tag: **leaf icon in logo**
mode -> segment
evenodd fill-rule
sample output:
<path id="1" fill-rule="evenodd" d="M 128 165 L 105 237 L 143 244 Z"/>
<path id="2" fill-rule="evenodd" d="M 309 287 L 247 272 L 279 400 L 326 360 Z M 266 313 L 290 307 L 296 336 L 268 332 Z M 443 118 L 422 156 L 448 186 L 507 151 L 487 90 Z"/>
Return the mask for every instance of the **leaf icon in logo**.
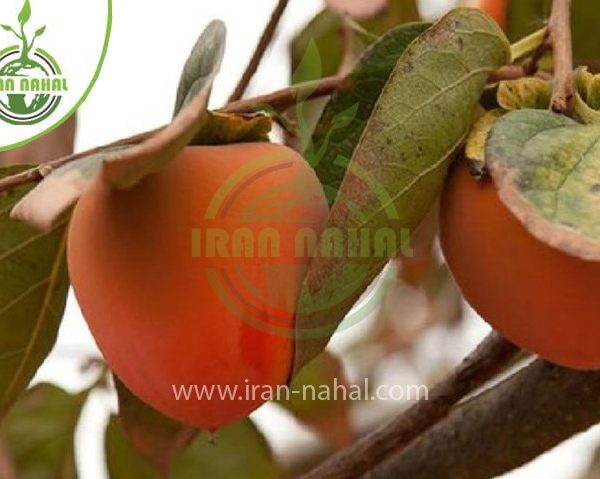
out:
<path id="1" fill-rule="evenodd" d="M 35 37 L 39 37 L 44 34 L 44 33 L 46 30 L 46 25 L 43 26 L 36 30 L 34 35 Z"/>
<path id="2" fill-rule="evenodd" d="M 29 0 L 25 0 L 25 3 L 18 16 L 18 20 L 21 26 L 24 26 L 29 20 L 31 16 L 31 6 Z"/>
<path id="3" fill-rule="evenodd" d="M 11 27 L 8 25 L 4 24 L 0 24 L 0 27 L 6 31 L 12 31 L 12 27 Z"/>

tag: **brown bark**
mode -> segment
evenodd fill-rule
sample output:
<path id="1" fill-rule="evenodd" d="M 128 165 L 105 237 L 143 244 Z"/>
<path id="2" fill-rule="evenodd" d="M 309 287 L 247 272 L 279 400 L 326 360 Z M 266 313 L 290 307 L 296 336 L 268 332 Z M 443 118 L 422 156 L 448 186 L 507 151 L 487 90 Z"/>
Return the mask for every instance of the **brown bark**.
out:
<path id="1" fill-rule="evenodd" d="M 421 400 L 406 411 L 366 436 L 354 445 L 331 457 L 321 465 L 303 477 L 303 479 L 345 479 L 359 477 L 368 471 L 394 451 L 406 445 L 447 415 L 451 408 L 460 400 L 477 389 L 507 367 L 519 352 L 516 347 L 495 333 L 491 333 L 469 357 L 447 378 L 430 391 L 428 400 Z M 408 476 L 388 476 L 412 478 L 409 474 Z M 430 479 L 438 476 L 426 476 Z"/>
<path id="2" fill-rule="evenodd" d="M 600 421 L 600 372 L 585 372 L 569 370 L 541 360 L 536 361 L 493 388 L 455 408 L 444 421 L 440 422 L 403 450 L 391 456 L 363 477 L 370 479 L 488 479 L 519 467 L 577 433 L 584 431 Z"/>

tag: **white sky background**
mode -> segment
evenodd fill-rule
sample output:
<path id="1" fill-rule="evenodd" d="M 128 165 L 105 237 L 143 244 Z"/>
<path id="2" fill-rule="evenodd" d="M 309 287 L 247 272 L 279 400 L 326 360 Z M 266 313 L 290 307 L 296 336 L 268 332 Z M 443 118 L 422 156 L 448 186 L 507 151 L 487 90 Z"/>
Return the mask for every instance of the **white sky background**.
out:
<path id="1" fill-rule="evenodd" d="M 168 121 L 172 111 L 179 72 L 199 33 L 211 19 L 219 18 L 225 21 L 229 30 L 225 62 L 215 86 L 210 106 L 217 107 L 223 104 L 235 85 L 249 58 L 275 4 L 276 0 L 171 0 L 167 2 L 154 0 L 115 0 L 113 31 L 107 59 L 97 84 L 80 111 L 77 150 L 98 145 L 155 127 Z M 35 380 L 51 380 L 73 390 L 81 388 L 84 380 L 77 370 L 83 356 L 97 354 L 94 344 L 72 295 L 56 349 Z M 275 41 L 248 92 L 252 95 L 269 92 L 287 85 L 289 74 L 287 47 L 290 38 L 322 7 L 321 0 L 292 0 Z M 571 441 L 524 468 L 504 477 L 512 479 L 576 479 L 589 460 L 589 453 L 600 438 L 600 430 Z M 101 431 L 108 411 L 114 406 L 114 399 L 97 393 L 86 408 L 78 434 L 77 456 L 82 479 L 106 479 L 103 464 Z M 254 417 L 269 437 L 276 452 L 283 452 L 298 440 L 307 443 L 314 439 L 312 434 L 302 429 L 292 420 L 274 408 L 260 410 Z M 454 347 L 457 359 L 472 348 L 485 333 L 487 329 L 479 319 L 471 318 L 468 329 L 454 342 L 431 336 L 423 347 L 424 354 L 433 355 L 436 349 Z M 451 0 L 423 0 L 423 11 L 431 14 L 440 13 Z M 351 331 L 341 336 L 352 335 Z"/>

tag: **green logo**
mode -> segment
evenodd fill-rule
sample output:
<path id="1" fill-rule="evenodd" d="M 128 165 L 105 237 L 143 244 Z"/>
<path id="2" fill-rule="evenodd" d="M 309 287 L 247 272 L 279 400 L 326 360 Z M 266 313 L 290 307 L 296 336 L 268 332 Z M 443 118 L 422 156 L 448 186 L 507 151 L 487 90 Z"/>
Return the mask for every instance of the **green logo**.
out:
<path id="1" fill-rule="evenodd" d="M 32 32 L 26 27 L 31 17 L 32 12 L 30 0 L 26 0 L 17 18 L 18 26 L 14 28 L 7 24 L 0 24 L 2 29 L 13 34 L 19 42 L 0 51 L 0 120 L 13 125 L 30 125 L 38 123 L 49 117 L 56 109 L 60 103 L 64 93 L 68 91 L 68 83 L 55 59 L 48 52 L 37 46 L 46 30 L 46 26 L 41 26 Z"/>

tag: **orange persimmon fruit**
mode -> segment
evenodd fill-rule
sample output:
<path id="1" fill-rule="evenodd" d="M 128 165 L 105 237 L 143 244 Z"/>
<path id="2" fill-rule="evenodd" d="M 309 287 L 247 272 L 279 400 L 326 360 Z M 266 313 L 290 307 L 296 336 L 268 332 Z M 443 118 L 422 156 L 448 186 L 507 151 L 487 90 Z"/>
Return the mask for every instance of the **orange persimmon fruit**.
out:
<path id="1" fill-rule="evenodd" d="M 129 191 L 110 188 L 101 176 L 74 208 L 68 239 L 68 266 L 74 290 L 84 316 L 97 343 L 110 367 L 134 394 L 164 414 L 195 427 L 213 430 L 246 416 L 264 402 L 268 393 L 289 380 L 294 349 L 293 336 L 294 308 L 310 254 L 299 255 L 294 248 L 297 231 L 309 228 L 318 234 L 326 222 L 328 210 L 322 188 L 312 169 L 299 154 L 285 147 L 265 142 L 219 146 L 187 147 L 163 170 L 147 177 Z"/>
<path id="2" fill-rule="evenodd" d="M 508 17 L 508 12 L 509 0 L 466 0 L 465 6 L 480 9 L 482 10 L 494 19 L 503 30 L 507 29 Z"/>
<path id="3" fill-rule="evenodd" d="M 458 162 L 451 172 L 441 199 L 440 210 L 440 232 L 442 249 L 449 266 L 465 298 L 483 318 L 511 342 L 554 363 L 578 369 L 600 369 L 600 323 L 598 319 L 600 304 L 598 289 L 600 282 L 600 263 L 585 261 L 553 248 L 535 238 L 501 201 L 491 179 L 477 181 L 471 177 L 464 163 Z"/>

